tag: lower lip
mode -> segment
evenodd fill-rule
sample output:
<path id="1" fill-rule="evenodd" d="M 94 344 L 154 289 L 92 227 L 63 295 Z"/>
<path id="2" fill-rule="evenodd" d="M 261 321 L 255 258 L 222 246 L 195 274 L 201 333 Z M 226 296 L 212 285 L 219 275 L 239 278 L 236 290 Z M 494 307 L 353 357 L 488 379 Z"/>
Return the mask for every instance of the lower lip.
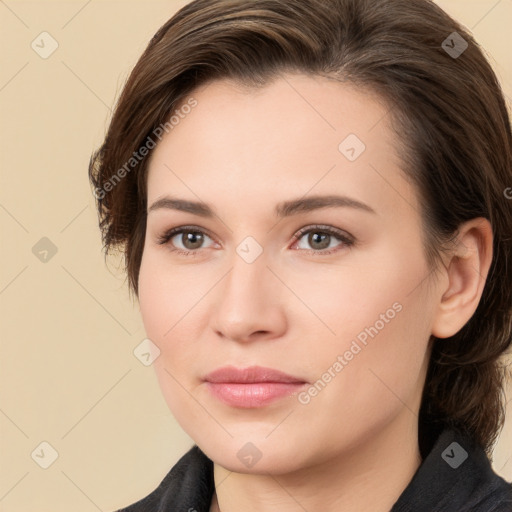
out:
<path id="1" fill-rule="evenodd" d="M 307 384 L 303 383 L 284 383 L 270 382 L 248 383 L 216 383 L 206 382 L 207 386 L 212 394 L 221 401 L 233 407 L 250 408 L 255 408 L 264 406 L 277 400 L 291 395 L 297 392 Z"/>

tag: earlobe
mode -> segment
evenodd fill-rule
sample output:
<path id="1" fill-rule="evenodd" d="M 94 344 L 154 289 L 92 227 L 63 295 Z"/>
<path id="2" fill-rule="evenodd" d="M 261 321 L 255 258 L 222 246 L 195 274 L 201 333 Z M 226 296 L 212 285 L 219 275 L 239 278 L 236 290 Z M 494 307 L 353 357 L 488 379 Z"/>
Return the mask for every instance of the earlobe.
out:
<path id="1" fill-rule="evenodd" d="M 439 290 L 439 300 L 437 305 L 432 327 L 432 334 L 438 338 L 446 338 L 454 335 L 470 320 L 477 308 L 481 298 L 492 260 L 493 252 L 493 237 L 491 223 L 486 218 L 477 218 L 465 223 L 460 227 L 457 239 L 445 269 L 447 280 L 444 280 L 444 288 Z"/>

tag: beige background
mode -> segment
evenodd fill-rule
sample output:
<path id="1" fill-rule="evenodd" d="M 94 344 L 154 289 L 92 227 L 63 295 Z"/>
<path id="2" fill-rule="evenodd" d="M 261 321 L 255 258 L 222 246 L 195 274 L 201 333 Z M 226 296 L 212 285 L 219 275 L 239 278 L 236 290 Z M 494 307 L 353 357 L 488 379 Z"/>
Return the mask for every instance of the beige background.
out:
<path id="1" fill-rule="evenodd" d="M 129 72 L 155 31 L 186 1 L 26 1 L 0 0 L 0 46 L 3 50 L 0 71 L 1 160 L 0 221 L 2 248 L 0 283 L 1 346 L 0 387 L 0 510 L 7 512 L 112 511 L 144 497 L 158 485 L 166 472 L 193 443 L 173 419 L 160 393 L 152 368 L 143 366 L 132 352 L 145 337 L 137 306 L 130 303 L 124 277 L 115 262 L 105 267 L 93 199 L 86 175 L 90 153 L 100 144 L 113 105 Z M 512 92 L 511 34 L 512 0 L 442 1 L 438 3 L 470 28 L 487 51 L 510 99 Z M 493 465 L 498 473 L 512 481 L 512 409 L 510 401 L 508 420 L 495 452 Z M 45 60 L 30 45 L 45 30 L 58 42 L 58 49 Z M 43 263 L 32 251 L 43 236 L 51 240 L 58 252 Z M 45 470 L 35 463 L 49 460 L 49 450 L 37 448 L 45 440 L 59 453 L 55 462 Z"/>

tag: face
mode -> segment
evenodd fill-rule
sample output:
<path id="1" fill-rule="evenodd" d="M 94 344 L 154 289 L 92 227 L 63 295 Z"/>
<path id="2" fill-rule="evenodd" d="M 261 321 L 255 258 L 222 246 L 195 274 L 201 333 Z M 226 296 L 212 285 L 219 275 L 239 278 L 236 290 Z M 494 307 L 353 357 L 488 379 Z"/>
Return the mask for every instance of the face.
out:
<path id="1" fill-rule="evenodd" d="M 418 423 L 412 411 L 419 404 L 425 373 L 434 307 L 429 284 L 430 278 L 422 244 L 422 229 L 417 193 L 400 171 L 396 139 L 389 125 L 386 105 L 370 93 L 322 78 L 288 74 L 258 90 L 244 90 L 229 81 L 216 81 L 193 91 L 194 105 L 154 148 L 149 165 L 147 230 L 139 280 L 139 305 L 147 335 L 161 351 L 153 364 L 166 401 L 180 425 L 213 461 L 232 471 L 285 473 L 326 461 L 363 445 L 394 424 Z"/>

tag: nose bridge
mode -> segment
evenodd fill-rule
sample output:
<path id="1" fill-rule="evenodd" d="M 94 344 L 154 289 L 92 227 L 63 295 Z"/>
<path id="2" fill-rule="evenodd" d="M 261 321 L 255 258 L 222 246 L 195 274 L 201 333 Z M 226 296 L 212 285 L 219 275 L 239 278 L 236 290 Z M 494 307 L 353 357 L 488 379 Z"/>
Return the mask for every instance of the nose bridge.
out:
<path id="1" fill-rule="evenodd" d="M 240 294 L 244 295 L 249 293 L 254 296 L 264 292 L 264 283 L 267 276 L 268 252 L 264 250 L 263 246 L 252 236 L 246 236 L 236 247 L 231 260 L 232 268 L 227 278 L 228 288 L 227 293 L 236 295 Z"/>
<path id="2" fill-rule="evenodd" d="M 253 253 L 250 258 L 245 258 L 252 252 L 249 251 L 241 256 L 240 253 L 245 247 L 241 244 L 237 249 L 237 254 L 233 257 L 231 270 L 226 278 L 222 301 L 227 303 L 231 308 L 243 301 L 246 307 L 254 310 L 260 307 L 260 303 L 268 302 L 268 291 L 267 281 L 273 276 L 267 267 L 267 260 L 266 255 L 262 253 L 253 259 Z"/>
<path id="3" fill-rule="evenodd" d="M 233 259 L 231 269 L 226 277 L 223 285 L 219 291 L 215 315 L 216 319 L 216 330 L 231 339 L 246 340 L 253 332 L 266 331 L 274 331 L 277 326 L 275 322 L 280 316 L 276 302 L 275 283 L 271 282 L 276 279 L 267 267 L 268 262 L 265 253 L 261 252 L 255 257 L 254 247 L 249 241 L 239 245 Z"/>

